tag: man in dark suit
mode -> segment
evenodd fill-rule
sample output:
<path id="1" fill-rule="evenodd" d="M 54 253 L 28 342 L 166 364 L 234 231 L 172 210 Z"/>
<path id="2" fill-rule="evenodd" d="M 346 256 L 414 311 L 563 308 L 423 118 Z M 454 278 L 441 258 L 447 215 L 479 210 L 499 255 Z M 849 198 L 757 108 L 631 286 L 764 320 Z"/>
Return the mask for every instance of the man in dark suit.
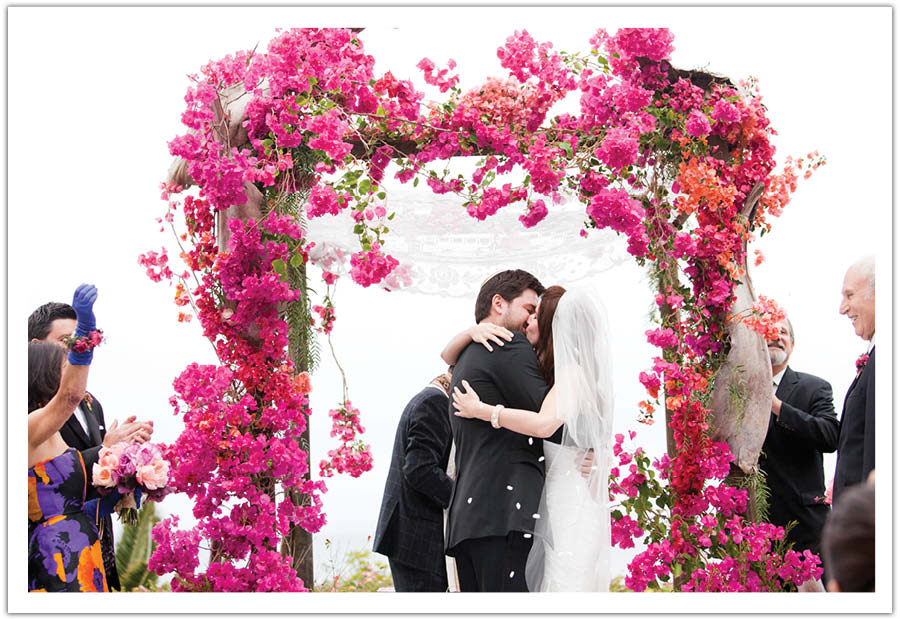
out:
<path id="1" fill-rule="evenodd" d="M 823 453 L 832 453 L 837 448 L 839 425 L 833 404 L 832 389 L 829 383 L 815 376 L 795 371 L 787 365 L 795 344 L 793 328 L 789 320 L 785 319 L 778 324 L 779 337 L 768 342 L 768 346 L 775 387 L 769 425 L 760 460 L 760 467 L 765 472 L 770 493 L 769 522 L 785 528 L 792 520 L 798 523 L 788 533 L 787 540 L 793 543 L 793 549 L 801 552 L 806 548 L 819 555 L 822 531 L 830 508 L 824 503 L 825 488 Z"/>
<path id="2" fill-rule="evenodd" d="M 525 580 L 525 562 L 532 543 L 532 534 L 544 480 L 543 441 L 502 429 L 496 429 L 487 422 L 450 415 L 456 449 L 455 460 L 457 476 L 449 512 L 447 554 L 455 557 L 461 591 L 527 591 Z M 483 284 L 476 301 L 475 322 L 488 321 L 514 331 L 513 339 L 490 352 L 480 344 L 471 344 L 463 350 L 454 369 L 451 388 L 466 379 L 486 404 L 538 411 L 548 390 L 533 349 L 523 333 L 528 317 L 537 309 L 538 297 L 545 289 L 534 276 L 521 270 L 499 272 Z"/>
<path id="3" fill-rule="evenodd" d="M 868 342 L 868 352 L 859 358 L 857 375 L 846 395 L 842 415 L 836 467 L 833 489 L 833 503 L 837 504 L 844 489 L 865 481 L 875 466 L 875 266 L 874 257 L 865 257 L 849 268 L 844 278 L 840 313 L 847 316 L 853 324 L 856 335 Z"/>
<path id="4" fill-rule="evenodd" d="M 135 416 L 129 416 L 121 426 L 116 419 L 107 430 L 102 407 L 97 399 L 88 392 L 85 397 L 60 430 L 60 434 L 67 445 L 82 451 L 98 450 L 103 446 L 110 446 L 118 442 L 146 442 L 153 433 L 153 421 L 137 422 Z M 77 323 L 76 311 L 69 304 L 52 302 L 38 307 L 28 318 L 28 341 L 45 341 L 65 346 L 65 340 L 74 333 Z M 115 561 L 114 544 L 111 516 L 103 518 L 103 530 L 101 538 L 101 550 L 109 589 L 121 589 Z"/>
<path id="5" fill-rule="evenodd" d="M 452 439 L 448 411 L 450 375 L 444 374 L 434 379 L 408 403 L 401 415 L 396 432 L 391 464 L 386 483 L 373 546 L 374 551 L 388 556 L 395 592 L 445 592 L 448 586 L 444 549 L 443 510 L 449 505 L 453 484 L 446 472 Z"/>

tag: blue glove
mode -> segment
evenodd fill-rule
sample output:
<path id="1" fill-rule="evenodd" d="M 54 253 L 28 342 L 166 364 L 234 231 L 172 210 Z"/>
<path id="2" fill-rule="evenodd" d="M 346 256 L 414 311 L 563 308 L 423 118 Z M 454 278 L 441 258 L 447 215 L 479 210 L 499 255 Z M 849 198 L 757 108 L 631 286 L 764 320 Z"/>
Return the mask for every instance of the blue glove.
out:
<path id="1" fill-rule="evenodd" d="M 92 307 L 97 297 L 97 289 L 93 285 L 83 284 L 76 289 L 73 297 L 72 307 L 75 309 L 78 321 L 74 336 L 79 337 L 86 336 L 96 329 L 96 322 Z M 69 351 L 68 360 L 71 365 L 91 365 L 93 350 L 79 353 Z"/>

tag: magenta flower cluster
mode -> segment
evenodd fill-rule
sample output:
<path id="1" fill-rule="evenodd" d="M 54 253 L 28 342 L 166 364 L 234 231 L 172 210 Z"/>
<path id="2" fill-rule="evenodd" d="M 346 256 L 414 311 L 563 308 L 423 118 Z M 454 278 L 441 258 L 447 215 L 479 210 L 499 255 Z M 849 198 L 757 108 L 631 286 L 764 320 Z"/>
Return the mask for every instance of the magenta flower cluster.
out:
<path id="1" fill-rule="evenodd" d="M 366 431 L 359 421 L 359 410 L 353 407 L 350 401 L 346 399 L 338 408 L 328 411 L 332 421 L 331 437 L 338 437 L 341 444 L 337 449 L 328 451 L 328 459 L 320 461 L 320 473 L 322 477 L 330 477 L 337 473 L 346 473 L 353 477 L 358 477 L 365 472 L 371 470 L 374 462 L 369 446 L 357 437 Z"/>

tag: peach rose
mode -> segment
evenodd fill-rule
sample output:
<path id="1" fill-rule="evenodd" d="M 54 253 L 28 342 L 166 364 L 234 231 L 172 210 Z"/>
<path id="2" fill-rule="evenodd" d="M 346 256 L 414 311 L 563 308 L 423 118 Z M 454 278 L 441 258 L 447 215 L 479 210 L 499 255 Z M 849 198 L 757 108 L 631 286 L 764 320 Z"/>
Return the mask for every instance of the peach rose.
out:
<path id="1" fill-rule="evenodd" d="M 102 469 L 103 468 L 113 471 L 117 469 L 119 465 L 119 454 L 111 449 L 103 449 L 100 454 L 98 463 Z"/>
<path id="2" fill-rule="evenodd" d="M 92 471 L 92 484 L 96 487 L 103 487 L 108 488 L 117 485 L 113 478 L 111 469 L 102 466 L 98 463 L 94 463 Z"/>
<path id="3" fill-rule="evenodd" d="M 137 480 L 141 485 L 149 490 L 154 490 L 165 487 L 168 481 L 169 464 L 165 460 L 157 459 L 152 464 L 143 465 L 138 467 L 136 475 Z"/>

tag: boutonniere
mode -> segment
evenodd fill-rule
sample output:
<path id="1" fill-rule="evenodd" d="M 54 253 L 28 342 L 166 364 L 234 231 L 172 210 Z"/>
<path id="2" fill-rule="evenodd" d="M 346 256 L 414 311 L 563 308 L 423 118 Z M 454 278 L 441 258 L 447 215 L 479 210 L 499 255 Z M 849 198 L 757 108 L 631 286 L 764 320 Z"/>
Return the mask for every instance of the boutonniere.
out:
<path id="1" fill-rule="evenodd" d="M 90 393 L 86 392 L 85 393 L 83 400 L 87 409 L 91 412 L 92 408 L 93 399 Z"/>
<path id="2" fill-rule="evenodd" d="M 862 354 L 857 358 L 856 363 L 856 367 L 859 374 L 868 362 L 869 356 L 868 354 Z"/>

